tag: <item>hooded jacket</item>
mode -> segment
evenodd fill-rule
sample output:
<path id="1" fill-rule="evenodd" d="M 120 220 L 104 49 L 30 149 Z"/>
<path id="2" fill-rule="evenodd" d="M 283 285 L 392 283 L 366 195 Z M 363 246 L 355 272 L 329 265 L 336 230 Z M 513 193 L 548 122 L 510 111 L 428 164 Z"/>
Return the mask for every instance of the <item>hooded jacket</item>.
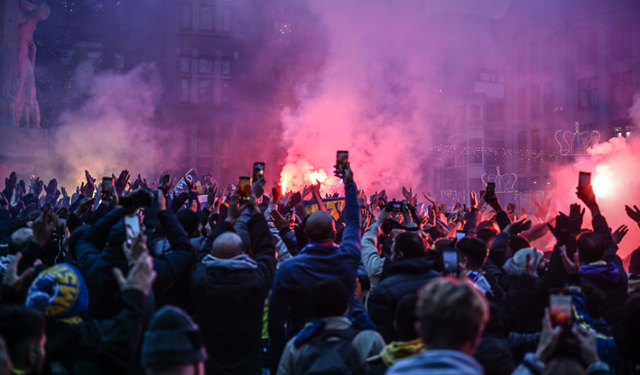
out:
<path id="1" fill-rule="evenodd" d="M 260 214 L 254 214 L 247 223 L 253 259 L 245 253 L 229 259 L 217 258 L 210 254 L 205 255 L 194 267 L 191 279 L 191 293 L 194 301 L 196 318 L 204 338 L 209 358 L 206 364 L 208 374 L 260 374 L 262 365 L 262 335 L 264 304 L 275 277 L 276 265 L 274 241 L 265 218 Z"/>
<path id="2" fill-rule="evenodd" d="M 413 258 L 402 258 L 392 262 L 388 272 L 389 276 L 383 280 L 373 292 L 369 299 L 368 312 L 372 321 L 376 324 L 376 330 L 382 335 L 386 342 L 396 341 L 399 339 L 393 327 L 393 323 L 394 317 L 398 304 L 403 297 L 410 294 L 414 294 L 424 285 L 430 281 L 440 276 L 440 274 L 432 269 L 432 263 L 427 257 L 426 252 L 424 256 Z"/>
<path id="3" fill-rule="evenodd" d="M 428 351 L 397 362 L 386 371 L 386 375 L 418 374 L 427 375 L 483 375 L 484 371 L 481 365 L 473 358 L 459 351 L 447 350 L 426 350 Z"/>

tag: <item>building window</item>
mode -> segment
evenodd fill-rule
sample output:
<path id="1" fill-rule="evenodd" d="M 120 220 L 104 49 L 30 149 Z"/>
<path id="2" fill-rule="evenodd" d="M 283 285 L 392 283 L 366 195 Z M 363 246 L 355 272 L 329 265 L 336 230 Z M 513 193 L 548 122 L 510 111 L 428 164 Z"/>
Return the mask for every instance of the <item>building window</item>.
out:
<path id="1" fill-rule="evenodd" d="M 526 87 L 522 87 L 517 89 L 516 98 L 516 114 L 518 118 L 526 118 Z"/>
<path id="2" fill-rule="evenodd" d="M 186 73 L 190 72 L 190 58 L 186 57 L 181 57 L 180 62 L 180 71 Z"/>
<path id="3" fill-rule="evenodd" d="M 213 74 L 213 59 L 208 59 L 201 58 L 199 61 L 198 72 L 201 74 Z"/>
<path id="4" fill-rule="evenodd" d="M 222 103 L 229 103 L 231 100 L 231 81 L 229 80 L 222 80 L 221 89 L 221 99 Z"/>
<path id="5" fill-rule="evenodd" d="M 231 9 L 226 7 L 223 11 L 222 18 L 222 31 L 227 32 L 231 31 Z"/>
<path id="6" fill-rule="evenodd" d="M 540 136 L 541 134 L 540 130 L 536 129 L 531 131 L 531 150 L 535 152 L 540 152 L 541 150 L 541 140 Z"/>
<path id="7" fill-rule="evenodd" d="M 578 65 L 593 64 L 597 62 L 597 35 L 595 30 L 585 30 L 580 32 L 576 36 L 576 43 L 577 63 Z"/>
<path id="8" fill-rule="evenodd" d="M 190 80 L 187 78 L 182 78 L 181 81 L 181 101 L 184 102 L 189 102 L 190 94 Z"/>
<path id="9" fill-rule="evenodd" d="M 538 85 L 534 85 L 530 87 L 530 114 L 532 118 L 536 118 L 540 116 L 540 86 Z"/>
<path id="10" fill-rule="evenodd" d="M 210 79 L 199 79 L 198 84 L 198 103 L 209 103 L 213 102 L 214 90 L 214 81 Z"/>
<path id="11" fill-rule="evenodd" d="M 613 72 L 611 80 L 612 82 L 612 101 L 614 105 L 619 106 L 627 106 L 631 105 L 633 96 L 632 74 L 629 70 L 628 72 L 614 73 Z"/>
<path id="12" fill-rule="evenodd" d="M 213 4 L 209 5 L 199 5 L 199 23 L 200 21 L 199 30 L 213 30 L 214 20 L 214 5 Z"/>
<path id="13" fill-rule="evenodd" d="M 232 63 L 231 59 L 223 59 L 221 62 L 221 74 L 224 76 L 228 76 L 232 75 Z"/>
<path id="14" fill-rule="evenodd" d="M 578 80 L 578 109 L 583 110 L 593 108 L 597 108 L 598 104 L 597 81 L 597 77 L 592 77 Z"/>
<path id="15" fill-rule="evenodd" d="M 530 43 L 530 69 L 532 73 L 539 73 L 540 71 L 540 43 L 536 41 Z"/>
<path id="16" fill-rule="evenodd" d="M 543 50 L 544 70 L 548 71 L 552 70 L 553 66 L 554 58 L 554 51 L 553 38 L 548 38 L 550 39 L 546 39 L 543 43 Z"/>
<path id="17" fill-rule="evenodd" d="M 527 132 L 525 131 L 518 131 L 517 138 L 518 148 L 519 150 L 523 150 L 527 149 Z"/>
<path id="18" fill-rule="evenodd" d="M 553 83 L 548 83 L 544 85 L 543 101 L 544 109 L 545 114 L 546 113 L 553 113 L 554 111 L 554 87 Z"/>
<path id="19" fill-rule="evenodd" d="M 182 16 L 181 25 L 182 29 L 192 29 L 192 5 L 190 4 L 182 4 L 181 6 L 182 12 Z"/>
<path id="20" fill-rule="evenodd" d="M 473 104 L 470 108 L 470 115 L 471 119 L 480 119 L 480 106 L 477 104 Z"/>
<path id="21" fill-rule="evenodd" d="M 96 51 L 89 51 L 88 53 L 87 51 L 87 56 L 90 62 L 95 65 L 101 57 L 101 54 L 103 53 Z"/>
<path id="22" fill-rule="evenodd" d="M 613 22 L 609 27 L 607 34 L 609 50 L 609 54 L 612 59 L 628 58 L 632 56 L 632 24 L 630 19 L 624 19 Z"/>
<path id="23" fill-rule="evenodd" d="M 516 69 L 517 73 L 522 74 L 526 73 L 526 46 L 523 44 L 517 46 L 516 51 Z"/>

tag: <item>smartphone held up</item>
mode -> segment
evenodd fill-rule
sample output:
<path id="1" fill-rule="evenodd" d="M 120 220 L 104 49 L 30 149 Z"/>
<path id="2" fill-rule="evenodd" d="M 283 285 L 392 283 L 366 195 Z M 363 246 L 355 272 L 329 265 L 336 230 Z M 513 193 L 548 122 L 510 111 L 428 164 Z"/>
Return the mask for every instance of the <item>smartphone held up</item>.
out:
<path id="1" fill-rule="evenodd" d="M 240 177 L 239 178 L 239 182 L 237 190 L 238 201 L 242 203 L 248 202 L 250 200 L 251 192 L 251 178 L 248 176 L 242 176 Z"/>
<path id="2" fill-rule="evenodd" d="M 336 175 L 340 177 L 344 176 L 344 174 L 348 166 L 349 161 L 348 156 L 348 151 L 337 151 L 336 164 Z"/>
<path id="3" fill-rule="evenodd" d="M 252 179 L 252 183 L 255 183 L 261 179 L 264 178 L 265 174 L 265 163 L 261 162 L 255 162 L 253 166 Z"/>

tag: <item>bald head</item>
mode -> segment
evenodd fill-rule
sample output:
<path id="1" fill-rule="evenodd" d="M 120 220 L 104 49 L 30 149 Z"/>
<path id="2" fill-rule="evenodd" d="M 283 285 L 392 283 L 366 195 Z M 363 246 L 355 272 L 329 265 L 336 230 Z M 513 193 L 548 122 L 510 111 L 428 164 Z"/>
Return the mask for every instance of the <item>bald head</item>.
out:
<path id="1" fill-rule="evenodd" d="M 229 259 L 242 254 L 243 243 L 239 235 L 233 232 L 225 232 L 216 238 L 213 244 L 211 254 L 215 257 L 223 259 Z"/>
<path id="2" fill-rule="evenodd" d="M 33 229 L 26 227 L 25 228 L 21 228 L 12 233 L 9 240 L 8 253 L 14 255 L 26 246 L 29 240 L 33 238 Z"/>
<path id="3" fill-rule="evenodd" d="M 307 218 L 305 226 L 305 233 L 310 243 L 319 243 L 333 241 L 336 233 L 335 222 L 333 218 L 329 213 L 322 211 L 316 211 Z"/>

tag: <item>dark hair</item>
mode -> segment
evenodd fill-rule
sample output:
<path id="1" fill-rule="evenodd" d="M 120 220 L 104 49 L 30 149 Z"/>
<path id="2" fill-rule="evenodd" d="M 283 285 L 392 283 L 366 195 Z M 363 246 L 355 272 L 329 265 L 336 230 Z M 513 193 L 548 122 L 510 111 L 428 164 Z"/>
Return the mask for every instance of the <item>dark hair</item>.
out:
<path id="1" fill-rule="evenodd" d="M 441 277 L 430 282 L 420 290 L 417 310 L 417 314 L 420 325 L 422 339 L 426 347 L 430 349 L 439 349 L 460 350 L 467 344 L 475 344 L 489 318 L 489 306 L 484 296 L 470 281 L 457 279 L 452 277 Z"/>
<path id="2" fill-rule="evenodd" d="M 582 291 L 585 296 L 586 302 L 586 307 L 590 317 L 594 319 L 602 318 L 602 308 L 605 302 L 605 295 L 600 289 L 593 285 L 584 283 L 582 286 Z"/>
<path id="3" fill-rule="evenodd" d="M 517 235 L 512 235 L 510 238 L 509 246 L 510 246 L 512 252 L 511 256 L 517 252 L 522 249 L 526 248 L 530 248 L 531 246 L 530 242 L 525 238 Z"/>
<path id="4" fill-rule="evenodd" d="M 18 361 L 26 345 L 36 340 L 40 340 L 44 334 L 45 324 L 44 318 L 40 312 L 21 305 L 8 305 L 0 308 L 0 334 L 5 340 L 8 350 L 9 355 L 14 362 Z"/>
<path id="5" fill-rule="evenodd" d="M 342 316 L 347 309 L 350 297 L 343 283 L 336 279 L 328 279 L 316 283 L 312 289 L 311 296 L 312 302 L 317 318 L 323 318 L 335 316 Z"/>
<path id="6" fill-rule="evenodd" d="M 22 229 L 27 228 L 28 227 L 22 227 L 24 228 L 20 228 L 12 233 L 9 237 L 9 242 L 7 248 L 8 254 L 14 255 L 17 254 L 21 250 L 26 247 L 29 241 L 28 239 L 25 241 L 20 241 L 16 239 L 15 233 Z"/>
<path id="7" fill-rule="evenodd" d="M 476 238 L 477 238 L 482 241 L 486 244 L 488 245 L 489 241 L 490 241 L 496 238 L 498 234 L 493 228 L 483 228 L 479 230 L 478 229 Z"/>
<path id="8" fill-rule="evenodd" d="M 578 237 L 578 250 L 581 260 L 587 264 L 599 261 L 603 259 L 605 252 L 605 245 L 604 241 L 601 236 L 594 232 L 590 232 L 582 234 Z"/>
<path id="9" fill-rule="evenodd" d="M 638 248 L 632 252 L 630 258 L 629 269 L 629 273 L 636 274 L 640 274 L 640 248 Z"/>
<path id="10" fill-rule="evenodd" d="M 442 253 L 444 249 L 450 248 L 453 247 L 454 239 L 450 238 L 441 238 L 435 242 L 434 250 L 439 253 Z"/>
<path id="11" fill-rule="evenodd" d="M 181 209 L 175 215 L 181 225 L 187 234 L 187 235 L 191 236 L 195 231 L 197 231 L 200 220 L 197 214 L 191 210 L 185 209 Z"/>
<path id="12" fill-rule="evenodd" d="M 395 314 L 395 324 L 397 333 L 400 341 L 413 341 L 419 337 L 415 328 L 415 323 L 417 320 L 416 311 L 416 307 L 418 299 L 417 295 L 411 294 L 402 298 L 398 304 Z"/>
<path id="13" fill-rule="evenodd" d="M 426 251 L 423 240 L 417 233 L 413 232 L 404 232 L 397 235 L 394 240 L 395 244 L 395 249 L 396 253 L 402 253 L 403 258 L 412 258 L 419 257 L 424 255 Z"/>
<path id="14" fill-rule="evenodd" d="M 78 227 L 70 234 L 68 242 L 69 252 L 69 253 L 73 258 L 74 260 L 78 260 L 76 259 L 75 250 L 76 246 L 79 240 L 91 227 L 90 225 L 83 225 L 79 227 Z"/>
<path id="15" fill-rule="evenodd" d="M 476 238 L 466 237 L 457 242 L 457 248 L 461 253 L 465 257 L 469 260 L 469 265 L 474 268 L 482 267 L 484 265 L 486 258 L 488 254 L 488 250 L 486 244 L 482 241 Z"/>

